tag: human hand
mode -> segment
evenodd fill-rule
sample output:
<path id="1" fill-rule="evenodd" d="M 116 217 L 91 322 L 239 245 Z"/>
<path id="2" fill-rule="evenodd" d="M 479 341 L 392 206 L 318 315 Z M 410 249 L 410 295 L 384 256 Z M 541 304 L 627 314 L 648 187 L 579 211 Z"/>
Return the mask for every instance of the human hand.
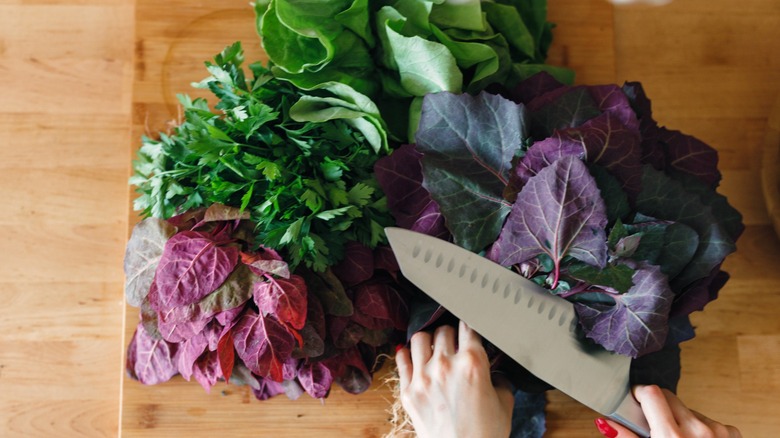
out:
<path id="1" fill-rule="evenodd" d="M 652 437 L 677 438 L 741 438 L 741 434 L 734 426 L 725 426 L 695 411 L 688 409 L 677 396 L 670 391 L 654 385 L 640 385 L 633 388 L 634 396 L 640 404 L 649 424 Z M 610 438 L 632 438 L 638 436 L 612 420 L 596 419 L 596 426 L 603 435 Z"/>
<path id="2" fill-rule="evenodd" d="M 455 327 L 441 326 L 433 333 L 419 332 L 412 336 L 410 349 L 402 348 L 395 354 L 400 380 L 400 399 L 412 422 L 419 438 L 487 438 L 508 437 L 511 429 L 511 421 L 514 397 L 508 383 L 498 383 L 495 387 L 491 379 L 489 361 L 479 335 L 461 321 L 457 335 L 457 346 Z"/>

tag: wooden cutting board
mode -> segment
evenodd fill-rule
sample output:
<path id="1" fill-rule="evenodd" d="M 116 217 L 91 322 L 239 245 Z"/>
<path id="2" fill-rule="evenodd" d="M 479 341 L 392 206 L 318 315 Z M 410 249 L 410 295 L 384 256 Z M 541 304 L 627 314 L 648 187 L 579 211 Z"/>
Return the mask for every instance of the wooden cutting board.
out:
<path id="1" fill-rule="evenodd" d="M 262 402 L 256 400 L 247 389 L 220 383 L 208 395 L 195 381 L 188 382 L 178 377 L 162 385 L 145 386 L 124 376 L 122 385 L 120 431 L 126 437 L 266 436 L 271 437 L 378 437 L 389 431 L 388 410 L 392 402 L 391 388 L 381 383 L 388 367 L 376 376 L 372 389 L 358 396 L 350 395 L 335 386 L 327 400 L 314 400 L 305 395 L 295 402 L 281 396 Z M 172 0 L 164 1 L 138 0 L 136 12 L 135 74 L 133 98 L 133 137 L 139 140 L 142 134 L 152 135 L 169 129 L 180 116 L 176 93 L 205 97 L 209 94 L 191 88 L 190 84 L 208 76 L 202 64 L 233 41 L 241 40 L 245 49 L 247 61 L 266 60 L 256 33 L 253 10 L 245 0 L 215 1 Z M 551 64 L 568 66 L 575 70 L 581 83 L 611 83 L 615 81 L 615 66 L 612 6 L 603 0 L 549 0 L 549 19 L 558 24 L 555 34 L 555 41 L 548 60 Z M 592 435 L 594 413 L 559 394 L 552 393 L 549 414 L 549 436 Z M 126 312 L 124 346 L 128 343 L 138 320 L 138 308 L 127 307 Z M 130 225 L 137 222 L 135 213 L 131 211 Z M 135 149 L 141 141 L 134 141 Z"/>

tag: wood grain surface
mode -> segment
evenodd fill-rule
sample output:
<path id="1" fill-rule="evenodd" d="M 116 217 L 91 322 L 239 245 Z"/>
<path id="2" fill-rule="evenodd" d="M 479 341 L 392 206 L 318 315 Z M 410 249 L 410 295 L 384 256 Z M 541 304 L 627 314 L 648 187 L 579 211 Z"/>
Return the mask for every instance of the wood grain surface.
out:
<path id="1" fill-rule="evenodd" d="M 247 1 L 59 0 L 0 0 L 0 191 L 3 195 L 0 246 L 0 437 L 153 436 L 379 437 L 385 431 L 390 392 L 379 384 L 358 398 L 336 390 L 323 402 L 312 399 L 256 401 L 246 390 L 222 384 L 206 395 L 197 383 L 179 380 L 149 388 L 123 377 L 123 352 L 138 312 L 124 307 L 122 261 L 129 225 L 137 219 L 128 209 L 128 166 L 141 134 L 166 130 L 179 115 L 174 94 L 192 91 L 188 84 L 204 77 L 202 62 L 234 40 L 243 40 L 250 60 L 263 57 Z M 551 19 L 559 24 L 549 62 L 574 67 L 582 84 L 641 80 L 653 101 L 655 117 L 664 125 L 698 136 L 721 151 L 722 189 L 750 225 L 724 268 L 733 276 L 718 299 L 694 317 L 698 338 L 683 345 L 683 375 L 679 393 L 690 406 L 724 422 L 738 425 L 746 437 L 774 437 L 780 429 L 780 270 L 780 246 L 771 226 L 760 192 L 761 147 L 767 136 L 767 118 L 780 90 L 780 3 L 775 0 L 677 0 L 663 7 L 613 7 L 601 0 L 549 0 Z M 557 393 L 550 393 L 548 437 L 596 437 L 594 414 Z"/>

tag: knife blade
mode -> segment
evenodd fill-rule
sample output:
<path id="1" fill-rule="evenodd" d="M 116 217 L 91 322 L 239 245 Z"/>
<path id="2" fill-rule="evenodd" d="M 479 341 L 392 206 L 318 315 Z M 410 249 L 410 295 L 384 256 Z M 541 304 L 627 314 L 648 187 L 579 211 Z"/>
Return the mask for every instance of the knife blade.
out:
<path id="1" fill-rule="evenodd" d="M 432 298 L 539 378 L 588 407 L 619 422 L 641 436 L 649 437 L 649 425 L 639 405 L 631 394 L 629 384 L 630 358 L 607 351 L 602 347 L 585 339 L 578 325 L 573 305 L 564 299 L 554 296 L 537 284 L 485 258 L 441 239 L 404 229 L 389 227 L 385 231 L 404 276 Z"/>

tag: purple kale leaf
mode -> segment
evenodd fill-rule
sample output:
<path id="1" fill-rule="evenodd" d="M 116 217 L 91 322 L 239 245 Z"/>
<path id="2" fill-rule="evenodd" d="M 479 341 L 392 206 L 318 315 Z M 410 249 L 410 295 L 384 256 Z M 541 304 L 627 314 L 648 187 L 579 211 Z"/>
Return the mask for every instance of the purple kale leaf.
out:
<path id="1" fill-rule="evenodd" d="M 127 303 L 135 307 L 140 307 L 148 293 L 153 282 L 156 269 L 162 256 L 165 245 L 169 238 L 175 234 L 177 229 L 166 221 L 156 218 L 150 217 L 135 225 L 127 245 L 124 260 L 124 271 L 126 276 L 125 293 Z"/>
<path id="2" fill-rule="evenodd" d="M 589 86 L 588 90 L 601 111 L 608 113 L 616 118 L 628 129 L 634 131 L 639 131 L 639 122 L 628 98 L 621 88 L 616 85 L 602 85 L 600 86 Z"/>
<path id="3" fill-rule="evenodd" d="M 378 160 L 374 166 L 375 176 L 387 198 L 388 208 L 394 217 L 398 226 L 426 234 L 444 238 L 449 234 L 444 225 L 444 219 L 436 202 L 432 199 L 430 194 L 422 185 L 423 179 L 421 159 L 423 155 L 416 151 L 414 145 L 406 144 L 397 149 L 391 154 Z"/>
<path id="4" fill-rule="evenodd" d="M 600 304 L 596 303 L 587 305 L 580 303 L 575 304 L 580 323 L 587 336 L 611 351 L 630 356 L 635 358 L 659 350 L 664 346 L 668 330 L 668 318 L 674 294 L 669 287 L 666 277 L 661 271 L 659 267 L 643 263 L 637 264 L 631 261 L 622 261 L 635 270 L 632 280 L 634 284 L 629 291 L 623 294 L 613 294 L 614 305 Z"/>
<path id="5" fill-rule="evenodd" d="M 194 303 L 215 290 L 224 282 L 234 269 L 238 260 L 239 250 L 232 246 L 220 246 L 220 242 L 213 240 L 209 234 L 191 231 L 185 231 L 177 234 L 170 238 L 166 244 L 161 260 L 157 268 L 155 280 L 159 296 L 155 309 L 159 311 Z"/>
<path id="6" fill-rule="evenodd" d="M 537 97 L 549 92 L 566 86 L 558 81 L 551 75 L 545 72 L 540 72 L 519 83 L 515 88 L 510 91 L 509 95 L 512 100 L 518 103 L 522 103 L 527 104 Z"/>
<path id="7" fill-rule="evenodd" d="M 720 265 L 717 265 L 709 276 L 698 280 L 687 287 L 680 293 L 676 296 L 672 306 L 671 316 L 682 316 L 687 315 L 695 311 L 703 310 L 706 304 L 716 299 L 720 290 L 726 283 L 730 277 L 728 273 L 720 270 Z"/>
<path id="8" fill-rule="evenodd" d="M 482 93 L 476 97 L 467 94 L 457 95 L 444 92 L 426 96 L 423 102 L 420 124 L 416 134 L 417 148 L 423 155 L 422 161 L 423 185 L 439 206 L 456 244 L 473 251 L 480 251 L 495 240 L 511 207 L 503 198 L 503 192 L 508 180 L 513 158 L 525 136 L 525 108 L 499 96 Z"/>
<path id="9" fill-rule="evenodd" d="M 139 323 L 127 350 L 126 371 L 130 377 L 144 384 L 153 385 L 167 381 L 178 373 L 177 364 L 178 345 L 174 343 L 169 343 L 163 339 L 156 339 L 150 336 L 145 330 L 142 323 Z"/>
<path id="10" fill-rule="evenodd" d="M 516 189 L 522 187 L 528 179 L 558 159 L 565 156 L 577 156 L 589 163 L 599 165 L 606 169 L 620 181 L 622 189 L 634 199 L 640 191 L 642 170 L 640 140 L 638 131 L 626 127 L 617 116 L 607 112 L 588 121 L 578 127 L 555 131 L 551 137 L 533 144 L 522 159 L 517 164 L 513 172 L 512 185 Z"/>
<path id="11" fill-rule="evenodd" d="M 488 257 L 505 266 L 522 263 L 544 253 L 554 262 L 554 284 L 557 284 L 562 259 L 567 255 L 597 267 L 604 267 L 607 260 L 607 240 L 605 230 L 607 223 L 606 209 L 595 182 L 584 163 L 576 157 L 563 157 L 531 178 L 519 194 L 500 236 L 489 252 Z"/>
<path id="12" fill-rule="evenodd" d="M 249 308 L 238 321 L 234 327 L 233 335 L 236 352 L 241 359 L 251 371 L 261 377 L 267 377 L 280 383 L 283 379 L 283 365 L 290 358 L 295 342 L 294 336 L 273 316 L 260 314 Z"/>
<path id="13" fill-rule="evenodd" d="M 670 280 L 676 277 L 692 259 L 699 245 L 699 236 L 692 228 L 684 224 L 667 221 L 660 221 L 649 218 L 650 220 L 625 225 L 625 229 L 633 236 L 640 236 L 639 244 L 634 252 L 630 257 L 636 260 L 643 260 L 655 265 L 660 266 L 662 271 Z"/>
<path id="14" fill-rule="evenodd" d="M 600 115 L 602 112 L 585 85 L 575 87 L 562 87 L 544 94 L 531 101 L 528 105 L 531 122 L 531 136 L 535 139 L 543 139 L 549 137 L 557 130 L 577 127 L 589 120 Z"/>
<path id="15" fill-rule="evenodd" d="M 637 210 L 645 215 L 668 221 L 679 222 L 692 228 L 699 236 L 699 243 L 693 258 L 671 282 L 674 290 L 680 290 L 697 280 L 709 276 L 715 267 L 719 266 L 725 257 L 736 249 L 734 241 L 713 213 L 712 208 L 702 203 L 697 195 L 689 192 L 684 185 L 666 175 L 645 165 L 642 183 L 643 188 L 636 202 Z"/>
<path id="16" fill-rule="evenodd" d="M 667 169 L 673 169 L 696 177 L 711 188 L 715 188 L 720 181 L 721 175 L 718 169 L 718 154 L 716 150 L 695 137 L 677 131 L 660 128 L 659 139 L 664 149 L 667 163 Z"/>

